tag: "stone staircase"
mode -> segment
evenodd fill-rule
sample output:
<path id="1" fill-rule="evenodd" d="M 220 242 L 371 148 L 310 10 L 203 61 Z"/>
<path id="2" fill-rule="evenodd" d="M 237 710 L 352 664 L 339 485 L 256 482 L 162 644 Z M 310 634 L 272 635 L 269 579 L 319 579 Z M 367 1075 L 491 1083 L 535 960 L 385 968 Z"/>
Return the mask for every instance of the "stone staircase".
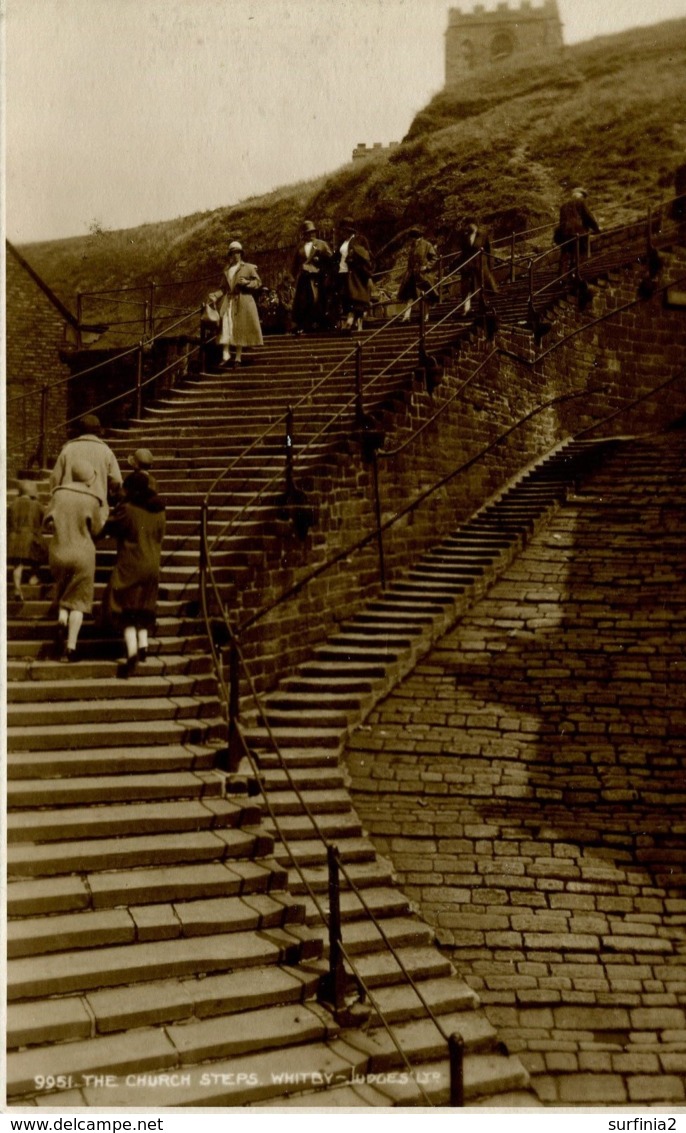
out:
<path id="1" fill-rule="evenodd" d="M 434 947 L 432 931 L 414 915 L 351 808 L 339 756 L 349 732 L 497 573 L 573 482 L 596 445 L 571 446 L 520 479 L 345 625 L 273 694 L 245 730 L 265 795 L 237 794 L 217 765 L 227 737 L 201 621 L 188 612 L 198 572 L 198 504 L 214 478 L 285 406 L 311 367 L 310 381 L 349 351 L 349 343 L 324 339 L 268 343 L 262 361 L 239 375 L 203 375 L 111 441 L 120 458 L 144 441 L 156 455 L 155 473 L 169 504 L 157 632 L 139 676 L 124 684 L 116 678 L 120 643 L 104 636 L 95 622 L 84 627 L 78 665 L 63 666 L 52 660 L 47 584 L 29 588 L 22 608 L 9 608 L 8 681 L 8 914 L 8 1095 L 11 1105 L 208 1105 L 295 1104 L 421 1104 L 422 1097 L 378 1015 L 386 1017 L 406 1058 L 421 1070 L 426 1097 L 444 1105 L 448 1088 L 445 1035 L 458 1030 L 466 1042 L 465 1089 L 468 1104 L 533 1104 L 522 1065 L 499 1047 L 496 1033 L 478 1011 L 476 998 Z M 326 905 L 326 840 L 337 843 L 346 874 L 342 903 L 344 945 L 373 996 L 372 1020 L 366 1029 L 339 1026 L 315 999 L 327 958 L 321 907 Z M 269 442 L 240 463 L 225 482 L 233 500 L 211 515 L 216 524 L 235 514 L 236 490 L 248 495 L 283 465 L 281 445 Z M 315 390 L 300 423 L 302 437 L 316 438 L 309 460 L 324 461 L 344 426 L 319 433 L 327 418 L 326 399 Z M 275 505 L 268 499 L 263 516 L 250 516 L 223 567 L 250 573 L 258 560 L 249 538 Z M 372 909 L 385 934 L 442 1023 L 433 1024 L 364 906 Z M 384 376 L 366 407 L 385 404 L 409 376 L 406 364 Z M 382 371 L 414 333 L 402 328 L 375 361 Z M 98 590 L 112 562 L 112 547 L 99 550 Z M 447 350 L 457 331 L 448 326 L 443 340 Z"/>

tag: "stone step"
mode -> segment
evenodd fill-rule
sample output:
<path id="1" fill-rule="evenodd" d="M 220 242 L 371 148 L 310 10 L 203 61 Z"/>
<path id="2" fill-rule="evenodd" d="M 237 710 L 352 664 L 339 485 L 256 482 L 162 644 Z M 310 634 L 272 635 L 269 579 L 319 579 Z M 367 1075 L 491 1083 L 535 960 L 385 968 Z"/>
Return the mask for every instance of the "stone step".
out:
<path id="1" fill-rule="evenodd" d="M 148 772 L 171 772 L 176 770 L 199 771 L 209 771 L 216 763 L 219 745 L 184 744 L 180 743 L 156 746 L 85 748 L 73 750 L 57 749 L 49 751 L 23 751 L 12 753 L 8 756 L 8 779 L 74 778 L 97 777 L 104 775 L 137 774 Z"/>
<path id="2" fill-rule="evenodd" d="M 326 1040 L 336 1029 L 329 1015 L 315 1005 L 298 1004 L 258 1009 L 233 1015 L 229 1026 L 224 1019 L 210 1019 L 195 1023 L 170 1024 L 167 1028 L 111 1035 L 59 1045 L 46 1050 L 28 1050 L 9 1054 L 7 1061 L 7 1097 L 21 1096 L 34 1090 L 36 1076 L 69 1074 L 80 1082 L 85 1075 L 109 1074 L 123 1076 L 133 1071 L 193 1064 L 205 1060 L 210 1054 L 215 1043 L 214 1055 L 238 1057 L 248 1054 Z"/>
<path id="3" fill-rule="evenodd" d="M 345 874 L 341 874 L 340 881 L 341 890 L 345 893 L 349 892 L 351 883 L 359 890 L 368 890 L 373 888 L 386 887 L 393 884 L 393 875 L 389 865 L 375 857 L 346 862 Z M 312 893 L 324 895 L 328 894 L 329 874 L 327 863 L 323 859 L 318 862 L 304 863 L 300 869 L 288 868 L 288 889 L 291 894 L 307 899 Z"/>
<path id="4" fill-rule="evenodd" d="M 375 917 L 380 918 L 403 915 L 409 913 L 409 903 L 401 892 L 387 886 L 372 886 L 363 889 L 362 899 L 354 892 L 349 889 L 343 889 L 340 894 L 340 908 L 342 921 L 349 921 L 368 918 L 371 912 Z M 307 923 L 313 925 L 321 922 L 321 907 L 328 907 L 328 893 L 325 900 L 314 900 L 309 894 L 303 898 Z M 323 895 L 324 891 L 320 889 L 320 894 Z"/>
<path id="5" fill-rule="evenodd" d="M 296 968 L 270 966 L 251 970 L 249 981 L 244 970 L 219 974 L 154 982 L 88 992 L 85 996 L 72 996 L 10 1004 L 7 1011 L 7 1037 L 9 1049 L 80 1039 L 194 1018 L 198 1019 L 290 1003 L 300 1003 L 315 996 L 319 978 Z"/>
<path id="6" fill-rule="evenodd" d="M 42 956 L 52 953 L 98 948 L 103 946 L 173 939 L 227 932 L 257 931 L 305 921 L 305 909 L 283 895 L 216 897 L 140 906 L 26 918 L 9 922 L 7 934 L 7 957 Z"/>
<path id="7" fill-rule="evenodd" d="M 185 862 L 207 862 L 242 857 L 259 857 L 272 852 L 273 846 L 271 841 L 263 832 L 228 829 L 194 831 L 180 831 L 174 834 L 165 833 L 63 842 L 52 842 L 36 845 L 17 843 L 9 847 L 7 855 L 7 868 L 9 878 L 44 877 L 78 872 L 88 873 L 164 864 L 173 865 Z"/>
<path id="8" fill-rule="evenodd" d="M 348 806 L 347 812 L 321 813 L 315 814 L 313 819 L 302 813 L 278 815 L 278 826 L 270 817 L 265 817 L 264 823 L 265 829 L 271 832 L 275 837 L 279 836 L 288 841 L 291 848 L 295 849 L 294 841 L 312 839 L 320 836 L 324 839 L 355 838 L 361 836 L 362 828 L 360 822 Z"/>
<path id="9" fill-rule="evenodd" d="M 267 963 L 298 963 L 303 953 L 304 940 L 308 940 L 307 951 L 312 953 L 317 940 L 296 924 L 286 929 L 266 929 L 259 932 L 234 932 L 114 946 L 104 946 L 97 949 L 44 955 L 38 965 L 32 956 L 9 960 L 7 965 L 8 1001 L 14 1001 L 126 985 L 197 974 L 260 967 Z"/>
<path id="10" fill-rule="evenodd" d="M 177 771 L 135 775 L 92 775 L 87 777 L 26 779 L 9 779 L 7 785 L 7 801 L 10 808 L 122 803 L 155 799 L 165 801 L 173 799 L 217 797 L 223 795 L 224 783 L 223 777 L 215 772 Z"/>
<path id="11" fill-rule="evenodd" d="M 72 750 L 123 746 L 129 744 L 133 746 L 184 743 L 196 744 L 222 738 L 225 731 L 224 721 L 218 718 L 194 719 L 189 712 L 186 721 L 149 719 L 140 722 L 139 726 L 123 721 L 100 725 L 72 723 L 69 727 L 68 737 Z M 61 729 L 58 734 L 53 724 L 8 727 L 7 732 L 8 750 L 13 752 L 44 751 L 62 748 L 66 738 Z"/>
<path id="12" fill-rule="evenodd" d="M 288 851 L 280 841 L 275 844 L 273 852 L 275 859 L 285 867 L 290 867 L 294 858 L 300 867 L 325 865 L 327 858 L 325 842 L 320 838 L 290 840 Z M 355 836 L 350 832 L 339 842 L 338 847 L 341 860 L 345 863 L 356 862 L 368 862 L 374 858 L 375 852 L 373 844 L 368 838 Z"/>
<path id="13" fill-rule="evenodd" d="M 8 687 L 7 696 L 15 695 L 15 685 L 23 683 L 27 686 L 27 697 L 32 686 L 46 681 L 66 686 L 77 682 L 89 686 L 94 682 L 110 680 L 115 677 L 118 670 L 118 660 L 82 661 L 70 668 L 67 676 L 64 664 L 57 661 L 31 659 L 10 660 L 6 667 Z M 210 656 L 195 655 L 159 657 L 152 652 L 157 643 L 151 639 L 147 660 L 139 663 L 135 682 L 131 682 L 132 688 L 137 690 L 140 683 L 151 678 L 171 678 L 179 676 L 208 676 L 212 674 L 212 665 Z M 43 695 L 41 689 L 35 688 L 36 697 Z M 125 653 L 122 642 L 121 657 Z M 117 686 L 121 695 L 121 684 Z"/>
<path id="14" fill-rule="evenodd" d="M 320 1104 L 325 1108 L 341 1087 L 354 1082 L 356 1089 L 369 1089 L 369 1074 L 387 1074 L 406 1065 L 394 1046 L 388 1054 L 375 1027 L 362 1042 L 359 1030 L 344 1030 L 337 1036 L 329 1018 L 319 1008 L 299 1006 L 306 1027 L 317 1026 L 309 1021 L 311 1012 L 326 1030 L 328 1042 L 316 1041 L 308 1035 L 300 1045 L 279 1045 L 288 1014 L 280 1015 L 281 1028 L 272 1017 L 269 1028 L 278 1035 L 276 1044 L 266 1050 L 255 1045 L 246 1056 L 223 1044 L 233 1041 L 230 1032 L 222 1034 L 217 1022 L 189 1033 L 187 1040 L 190 1049 L 178 1051 L 173 1043 L 149 1051 L 158 1061 L 144 1061 L 142 1068 L 156 1084 L 147 1090 L 126 1083 L 121 1062 L 116 1062 L 121 1083 L 106 1090 L 88 1083 L 76 1090 L 42 1099 L 47 1104 L 103 1106 L 105 1096 L 110 1107 L 140 1106 L 155 1100 L 155 1106 L 193 1107 L 246 1106 L 262 1103 L 280 1105 L 290 1096 L 298 1103 L 316 1082 Z M 491 1038 L 469 1013 L 457 1012 L 441 1017 L 442 1027 L 463 1027 L 467 1055 L 465 1059 L 465 1093 L 471 1098 L 525 1087 L 528 1078 L 519 1061 L 487 1050 Z M 401 1023 L 396 1029 L 401 1050 L 409 1063 L 423 1066 L 435 1100 L 446 1103 L 448 1086 L 446 1043 L 431 1021 Z M 424 1104 L 416 1084 L 402 1072 L 385 1083 L 375 1103 L 365 1098 L 365 1104 Z M 20 1082 L 31 1088 L 33 1076 L 46 1070 L 41 1059 L 21 1057 L 35 1052 L 20 1052 L 9 1067 L 13 1093 L 22 1094 Z M 80 1086 L 84 1074 L 105 1073 L 122 1053 L 112 1035 L 110 1048 L 99 1047 L 102 1065 L 95 1069 L 95 1060 L 79 1066 L 76 1077 Z M 209 1048 L 218 1027 L 218 1044 L 226 1061 L 211 1060 L 194 1067 L 197 1052 Z M 159 1075 L 171 1067 L 188 1067 L 187 1079 L 165 1087 Z M 66 1052 L 72 1044 L 65 1044 L 59 1051 Z M 181 1023 L 173 1031 L 185 1030 Z M 327 1082 L 335 1089 L 323 1089 Z M 105 1064 L 105 1049 L 110 1059 Z M 91 1059 L 96 1057 L 91 1045 Z"/>
<path id="15" fill-rule="evenodd" d="M 111 727 L 121 724 L 133 726 L 138 723 L 177 721 L 210 713 L 217 715 L 218 701 L 201 701 L 194 697 L 186 695 L 122 698 L 122 682 L 119 682 L 119 698 L 103 700 L 63 700 L 55 704 L 47 702 L 12 704 L 8 706 L 7 720 L 10 734 L 14 734 L 13 729 L 31 728 L 70 728 L 74 725 L 89 726 L 94 730 L 100 725 Z"/>
<path id="16" fill-rule="evenodd" d="M 326 787 L 320 790 L 304 789 L 297 794 L 286 781 L 278 785 L 273 782 L 269 784 L 269 802 L 272 811 L 277 817 L 300 814 L 304 805 L 314 814 L 348 813 L 351 807 L 350 794 L 346 788 Z"/>
<path id="17" fill-rule="evenodd" d="M 336 728 L 303 728 L 295 726 L 271 728 L 271 731 L 280 749 L 300 748 L 304 744 L 313 749 L 315 756 L 318 751 L 333 749 L 338 752 L 341 742 L 340 731 Z M 271 751 L 271 738 L 269 733 L 266 729 L 258 727 L 250 727 L 243 730 L 244 738 L 249 747 L 259 750 L 261 756 L 262 750 Z"/>
<path id="18" fill-rule="evenodd" d="M 7 697 L 9 705 L 29 705 L 33 707 L 44 702 L 54 706 L 55 713 L 64 702 L 82 704 L 91 701 L 107 701 L 107 711 L 112 708 L 117 711 L 117 704 L 122 702 L 123 682 L 116 677 L 116 665 L 110 665 L 114 673 L 106 678 L 85 677 L 71 665 L 68 679 L 34 680 L 8 682 Z M 167 676 L 148 674 L 148 660 L 137 669 L 135 680 L 128 681 L 126 688 L 126 703 L 151 697 L 154 701 L 172 697 L 181 698 L 183 703 L 187 698 L 208 697 L 216 691 L 216 681 L 213 674 L 193 675 L 171 673 Z M 62 677 L 68 666 L 60 665 Z M 43 722 L 34 718 L 31 723 Z"/>
<path id="19" fill-rule="evenodd" d="M 229 897 L 283 891 L 287 884 L 287 871 L 272 859 L 263 856 L 256 860 L 235 858 L 219 861 L 208 858 L 191 859 L 192 864 L 153 865 L 136 869 L 115 869 L 103 872 L 44 877 L 10 882 L 7 887 L 7 912 L 9 917 L 21 917 L 130 906 L 148 906 L 175 900 L 181 901 L 215 897 Z"/>
<path id="20" fill-rule="evenodd" d="M 143 829 L 146 833 L 200 830 L 256 824 L 261 816 L 260 807 L 252 803 L 241 804 L 228 799 L 208 797 L 201 799 L 183 799 L 176 801 L 134 802 L 69 808 L 23 810 L 10 812 L 7 829 L 8 844 L 31 842 L 35 844 L 90 838 L 94 839 L 118 837 L 134 834 Z"/>

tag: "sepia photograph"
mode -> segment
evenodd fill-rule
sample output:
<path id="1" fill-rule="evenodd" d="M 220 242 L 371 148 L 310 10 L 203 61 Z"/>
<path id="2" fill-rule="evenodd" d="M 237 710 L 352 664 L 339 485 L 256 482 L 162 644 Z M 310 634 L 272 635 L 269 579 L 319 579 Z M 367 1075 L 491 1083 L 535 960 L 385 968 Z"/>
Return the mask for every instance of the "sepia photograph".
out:
<path id="1" fill-rule="evenodd" d="M 613 1129 L 672 1130 L 664 1115 L 686 1113 L 686 0 L 0 0 L 3 47 L 5 610 L 4 1078 L 0 1114 L 30 1118 L 26 1129 L 71 1130 L 67 1114 L 145 1113 L 130 1129 L 170 1130 L 176 1113 L 430 1113 L 458 1108 L 520 1126 L 564 1111 Z"/>

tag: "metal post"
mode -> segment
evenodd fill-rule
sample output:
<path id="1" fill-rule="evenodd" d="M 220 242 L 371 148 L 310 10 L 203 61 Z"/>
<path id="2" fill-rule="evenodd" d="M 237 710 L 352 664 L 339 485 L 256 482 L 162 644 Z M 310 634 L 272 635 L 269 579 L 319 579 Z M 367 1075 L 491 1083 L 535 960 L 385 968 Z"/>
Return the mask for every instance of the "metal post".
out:
<path id="1" fill-rule="evenodd" d="M 464 1041 L 461 1035 L 457 1033 L 452 1033 L 449 1038 L 450 1092 L 450 1107 L 464 1107 Z"/>
<path id="2" fill-rule="evenodd" d="M 441 256 L 438 261 L 438 278 L 437 293 L 438 301 L 442 303 L 443 295 L 443 257 Z"/>
<path id="3" fill-rule="evenodd" d="M 148 332 L 149 318 L 149 306 L 148 299 L 146 298 L 143 305 L 143 339 L 147 336 Z"/>
<path id="4" fill-rule="evenodd" d="M 77 336 L 77 348 L 81 350 L 82 344 L 81 328 L 83 312 L 83 299 L 81 291 L 77 291 L 76 298 L 76 307 L 77 309 L 76 314 L 77 326 L 76 330 Z"/>
<path id="5" fill-rule="evenodd" d="M 46 443 L 48 424 L 48 404 L 49 390 L 47 385 L 44 385 L 41 390 L 40 425 L 40 436 L 37 456 L 39 466 L 42 470 L 46 465 Z"/>
<path id="6" fill-rule="evenodd" d="M 155 282 L 153 279 L 149 285 L 149 333 L 152 338 L 154 335 L 154 308 L 155 286 Z"/>
<path id="7" fill-rule="evenodd" d="M 289 405 L 287 409 L 286 428 L 286 432 L 284 441 L 286 458 L 285 481 L 285 493 L 288 500 L 292 497 L 294 489 L 293 466 L 293 441 L 294 419 L 293 408 Z"/>
<path id="8" fill-rule="evenodd" d="M 229 726 L 229 740 L 230 744 L 238 723 L 239 714 L 240 688 L 240 659 L 236 639 L 232 635 L 229 650 L 229 702 L 228 706 Z"/>
<path id="9" fill-rule="evenodd" d="M 356 347 L 355 368 L 355 424 L 357 428 L 363 428 L 365 419 L 362 388 L 363 384 L 362 355 L 362 346 L 359 342 Z"/>
<path id="10" fill-rule="evenodd" d="M 529 281 L 529 307 L 533 307 L 534 285 L 534 264 L 533 259 L 530 259 L 528 267 Z"/>
<path id="11" fill-rule="evenodd" d="M 514 231 L 511 235 L 510 262 L 510 282 L 514 284 L 515 278 L 515 234 Z"/>
<path id="12" fill-rule="evenodd" d="M 327 849 L 327 859 L 329 875 L 329 965 L 328 972 L 323 978 L 319 995 L 320 1001 L 331 1007 L 335 1013 L 346 1009 L 346 986 L 347 980 L 341 946 L 342 939 L 341 928 L 339 862 L 339 855 L 336 847 L 329 845 Z"/>
<path id="13" fill-rule="evenodd" d="M 139 343 L 137 358 L 136 396 L 136 415 L 139 420 L 142 415 L 143 393 L 143 340 L 141 339 Z"/>
<path id="14" fill-rule="evenodd" d="M 478 255 L 477 268 L 479 292 L 479 296 L 480 308 L 482 312 L 485 310 L 484 277 L 484 253 L 481 249 Z"/>
<path id="15" fill-rule="evenodd" d="M 423 292 L 419 302 L 420 332 L 419 338 L 420 346 L 420 358 L 425 357 L 425 342 L 426 336 L 425 332 L 426 314 L 427 309 L 425 296 Z"/>
<path id="16" fill-rule="evenodd" d="M 381 586 L 384 591 L 386 587 L 385 558 L 384 554 L 383 535 L 381 524 L 381 512 L 379 482 L 378 455 L 375 448 L 372 458 L 376 530 L 379 560 L 379 566 Z"/>

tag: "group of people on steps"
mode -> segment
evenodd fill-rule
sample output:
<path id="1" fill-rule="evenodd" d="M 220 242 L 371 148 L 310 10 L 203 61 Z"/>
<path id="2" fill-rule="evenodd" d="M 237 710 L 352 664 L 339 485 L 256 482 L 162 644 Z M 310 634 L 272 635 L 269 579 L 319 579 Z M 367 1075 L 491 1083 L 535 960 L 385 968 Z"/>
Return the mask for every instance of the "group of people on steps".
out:
<path id="1" fill-rule="evenodd" d="M 13 569 L 14 599 L 23 601 L 23 570 L 30 569 L 33 581 L 46 556 L 54 580 L 55 658 L 66 663 L 78 661 L 78 640 L 84 616 L 93 612 L 97 542 L 110 535 L 117 541 L 116 561 L 105 588 L 100 614 L 103 626 L 122 632 L 127 657 L 118 675 L 128 679 L 147 658 L 149 634 L 154 627 L 158 594 L 162 542 L 165 530 L 165 505 L 152 474 L 153 457 L 148 449 L 139 448 L 127 458 L 131 471 L 124 480 L 115 455 L 102 438 L 100 420 L 92 413 L 78 421 L 77 436 L 63 446 L 50 477 L 50 499 L 44 511 L 38 500 L 36 482 L 20 481 L 17 496 L 8 507 L 8 560 Z"/>

